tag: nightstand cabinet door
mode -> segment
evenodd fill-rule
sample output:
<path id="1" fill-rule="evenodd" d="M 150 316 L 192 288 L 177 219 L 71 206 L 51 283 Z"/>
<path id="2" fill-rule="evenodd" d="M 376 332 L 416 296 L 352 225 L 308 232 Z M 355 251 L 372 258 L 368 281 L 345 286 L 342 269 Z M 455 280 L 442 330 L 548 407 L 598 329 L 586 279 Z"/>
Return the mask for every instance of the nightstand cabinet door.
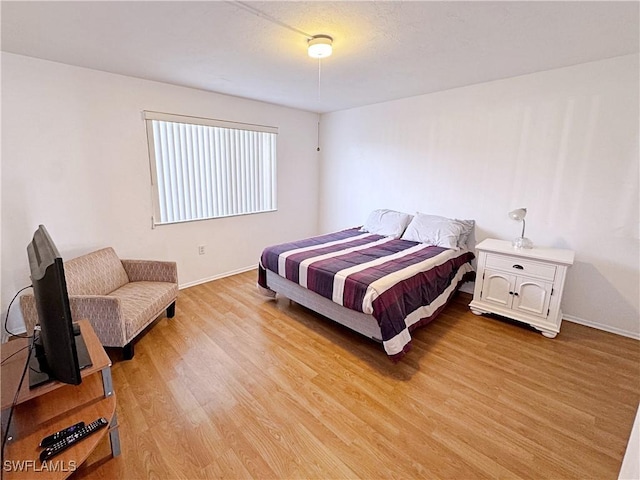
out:
<path id="1" fill-rule="evenodd" d="M 574 252 L 569 250 L 535 247 L 531 249 L 515 249 L 510 242 L 492 239 L 487 239 L 476 246 L 479 253 L 474 297 L 469 306 L 474 314 L 493 313 L 529 324 L 539 330 L 544 335 L 551 338 L 555 337 L 560 330 L 562 315 L 560 307 L 567 269 L 574 262 Z"/>
<path id="2" fill-rule="evenodd" d="M 553 284 L 525 278 L 518 278 L 514 292 L 514 302 L 512 306 L 513 309 L 527 314 L 539 316 L 545 318 L 548 316 Z"/>
<path id="3" fill-rule="evenodd" d="M 482 284 L 481 300 L 511 309 L 513 300 L 513 292 L 515 287 L 516 277 L 503 272 L 486 269 L 484 273 Z"/>

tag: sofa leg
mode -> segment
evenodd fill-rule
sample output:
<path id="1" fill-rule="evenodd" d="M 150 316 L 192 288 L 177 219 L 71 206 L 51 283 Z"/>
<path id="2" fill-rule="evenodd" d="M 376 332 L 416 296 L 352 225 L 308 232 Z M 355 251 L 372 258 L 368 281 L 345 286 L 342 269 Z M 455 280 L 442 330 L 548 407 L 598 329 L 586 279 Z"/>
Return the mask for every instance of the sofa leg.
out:
<path id="1" fill-rule="evenodd" d="M 130 360 L 133 358 L 134 354 L 134 346 L 133 342 L 129 343 L 123 347 L 122 351 L 123 359 L 126 360 Z"/>
<path id="2" fill-rule="evenodd" d="M 167 314 L 167 318 L 173 318 L 175 315 L 175 311 L 176 303 L 175 301 L 167 308 L 166 312 Z"/>

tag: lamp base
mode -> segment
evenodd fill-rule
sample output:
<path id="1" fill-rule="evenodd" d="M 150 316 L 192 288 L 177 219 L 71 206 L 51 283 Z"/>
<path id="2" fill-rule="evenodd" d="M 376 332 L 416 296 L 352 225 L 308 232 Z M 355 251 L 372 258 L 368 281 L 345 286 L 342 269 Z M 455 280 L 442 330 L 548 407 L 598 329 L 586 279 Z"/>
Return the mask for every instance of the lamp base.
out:
<path id="1" fill-rule="evenodd" d="M 512 244 L 514 248 L 519 249 L 529 249 L 533 248 L 533 244 L 531 240 L 525 237 L 518 237 L 513 240 Z"/>

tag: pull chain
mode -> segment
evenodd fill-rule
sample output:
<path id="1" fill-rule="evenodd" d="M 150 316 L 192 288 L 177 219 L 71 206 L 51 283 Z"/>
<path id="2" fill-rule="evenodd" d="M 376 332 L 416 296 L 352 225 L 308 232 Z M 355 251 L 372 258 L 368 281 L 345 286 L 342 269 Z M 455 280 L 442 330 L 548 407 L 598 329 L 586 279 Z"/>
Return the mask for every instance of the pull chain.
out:
<path id="1" fill-rule="evenodd" d="M 318 75 L 317 96 L 317 100 L 318 108 L 320 108 L 321 96 L 321 60 L 319 57 L 318 62 Z M 318 114 L 317 131 L 317 152 L 320 152 L 320 114 Z"/>

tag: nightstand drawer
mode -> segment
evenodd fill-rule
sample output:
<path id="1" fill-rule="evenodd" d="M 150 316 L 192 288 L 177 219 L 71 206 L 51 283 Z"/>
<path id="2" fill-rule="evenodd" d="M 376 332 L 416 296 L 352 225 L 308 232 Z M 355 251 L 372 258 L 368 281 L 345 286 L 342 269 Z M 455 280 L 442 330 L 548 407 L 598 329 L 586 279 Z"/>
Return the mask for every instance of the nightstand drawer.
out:
<path id="1" fill-rule="evenodd" d="M 487 254 L 485 266 L 487 268 L 497 269 L 517 275 L 523 275 L 554 281 L 556 270 L 556 266 L 522 259 L 492 254 Z"/>

